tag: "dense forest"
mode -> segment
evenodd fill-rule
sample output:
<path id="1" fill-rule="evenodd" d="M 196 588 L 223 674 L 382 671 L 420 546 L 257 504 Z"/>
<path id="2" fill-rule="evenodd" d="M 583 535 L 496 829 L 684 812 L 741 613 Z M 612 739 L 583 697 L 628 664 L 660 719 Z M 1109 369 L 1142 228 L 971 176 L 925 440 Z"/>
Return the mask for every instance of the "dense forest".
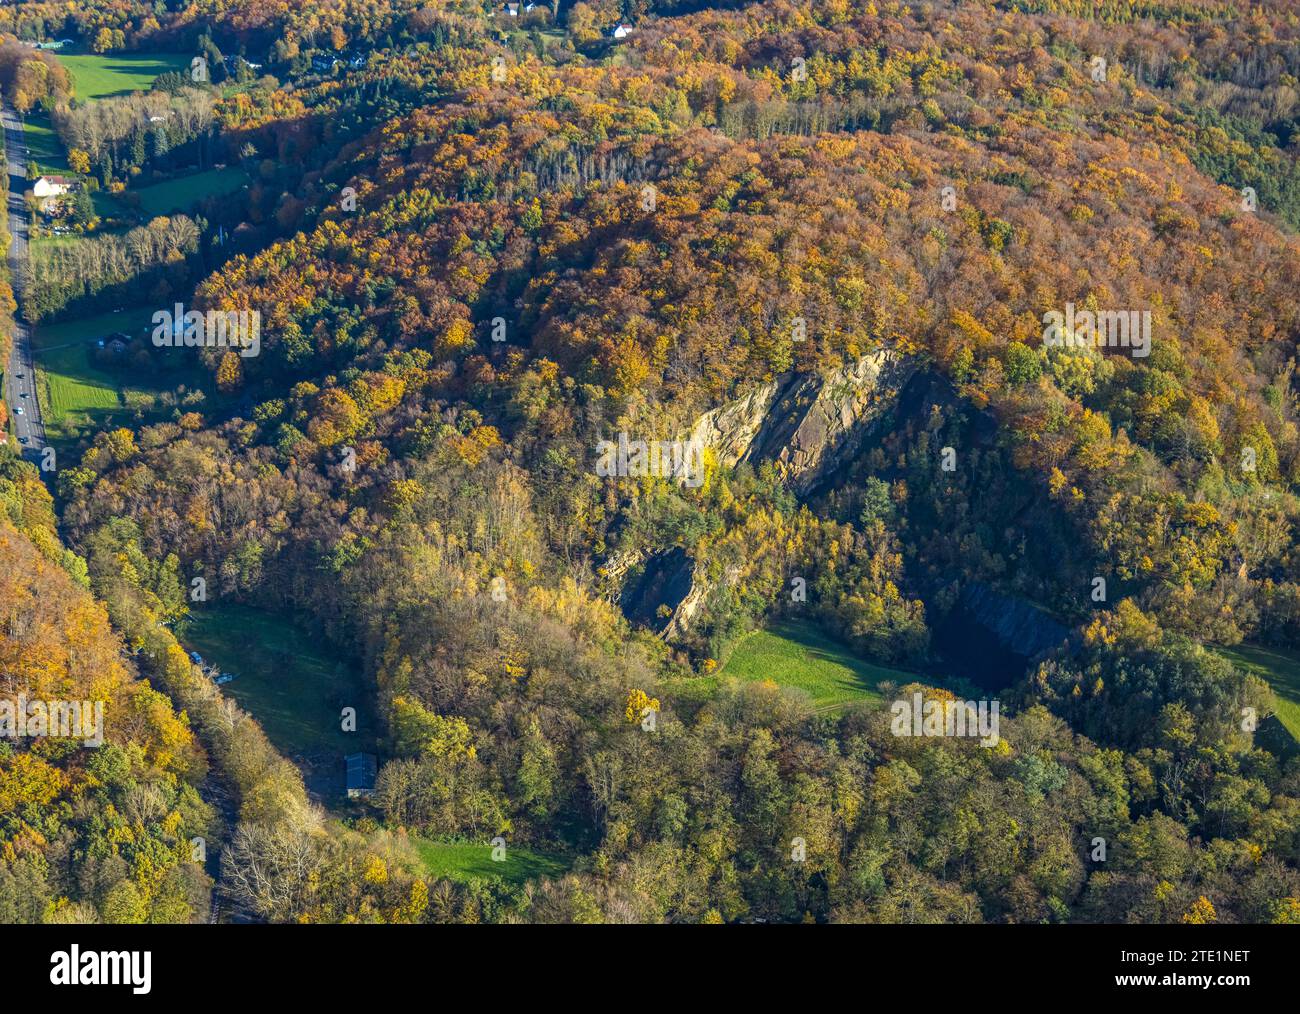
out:
<path id="1" fill-rule="evenodd" d="M 259 311 L 261 355 L 204 347 L 195 358 L 223 396 L 77 440 L 50 475 L 0 449 L 0 677 L 6 691 L 104 697 L 112 717 L 99 752 L 0 745 L 0 921 L 205 921 L 213 906 L 265 921 L 511 922 L 1300 922 L 1300 750 L 1281 731 L 1271 686 L 1223 651 L 1241 644 L 1300 650 L 1300 434 L 1294 368 L 1300 321 L 1300 30 L 1293 3 L 871 2 L 545 4 L 508 30 L 479 3 L 207 1 L 170 5 L 91 1 L 0 8 L 0 29 L 24 40 L 72 34 L 95 52 L 192 51 L 253 61 L 261 74 L 84 103 L 0 47 L 0 88 L 26 88 L 105 185 L 186 145 L 250 171 L 250 187 L 206 217 L 172 216 L 33 259 L 34 318 L 100 299 Z M 340 813 L 322 806 L 252 717 L 203 676 L 176 639 L 198 577 L 211 599 L 300 616 L 333 652 L 356 659 L 382 725 L 374 796 Z M 745 635 L 779 622 L 804 622 L 894 672 L 876 698 L 829 710 L 780 679 L 729 679 L 725 663 Z M 563 856 L 567 872 L 522 884 L 438 876 L 422 866 L 415 841 L 490 842 Z M 597 445 L 622 433 L 647 441 L 704 440 L 702 481 L 600 475 Z M 998 740 L 898 735 L 889 704 L 917 696 L 929 703 L 995 697 L 1002 707 Z M 953 632 L 988 604 L 1061 635 L 963 669 Z M 1150 350 L 1044 343 L 1045 314 L 1147 312 Z M 146 125 L 164 111 L 176 125 L 169 139 Z M 219 859 L 195 862 L 195 836 Z"/>

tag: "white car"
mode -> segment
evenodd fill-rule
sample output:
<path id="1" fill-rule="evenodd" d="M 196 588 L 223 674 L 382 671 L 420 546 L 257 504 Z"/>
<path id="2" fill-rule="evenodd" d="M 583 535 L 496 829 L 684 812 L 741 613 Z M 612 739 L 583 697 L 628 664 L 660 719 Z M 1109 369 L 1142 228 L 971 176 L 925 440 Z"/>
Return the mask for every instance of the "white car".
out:
<path id="1" fill-rule="evenodd" d="M 229 673 L 223 673 L 214 680 L 215 685 L 223 685 L 230 682 L 235 678 L 235 674 Z"/>
<path id="2" fill-rule="evenodd" d="M 21 416 L 25 414 L 23 406 L 19 406 L 15 408 L 15 415 Z"/>

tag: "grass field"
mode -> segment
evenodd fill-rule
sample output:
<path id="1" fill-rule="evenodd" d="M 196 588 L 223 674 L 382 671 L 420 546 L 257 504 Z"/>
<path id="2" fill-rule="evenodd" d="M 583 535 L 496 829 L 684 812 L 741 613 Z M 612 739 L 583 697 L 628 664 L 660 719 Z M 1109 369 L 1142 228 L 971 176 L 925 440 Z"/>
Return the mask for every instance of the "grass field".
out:
<path id="1" fill-rule="evenodd" d="M 228 167 L 221 169 L 207 170 L 134 190 L 140 201 L 140 208 L 148 218 L 179 211 L 188 211 L 197 203 L 210 196 L 229 193 L 238 189 L 248 181 L 246 173 L 238 167 Z"/>
<path id="2" fill-rule="evenodd" d="M 149 89 L 157 76 L 172 71 L 188 70 L 191 57 L 181 54 L 89 54 L 58 57 L 73 78 L 75 97 L 81 102 Z"/>
<path id="3" fill-rule="evenodd" d="M 729 677 L 747 681 L 771 680 L 782 686 L 796 687 L 807 692 L 814 706 L 830 708 L 854 702 L 880 700 L 876 687 L 884 680 L 902 684 L 924 679 L 917 674 L 871 663 L 855 656 L 848 647 L 828 637 L 817 628 L 807 624 L 779 623 L 770 628 L 750 633 L 738 642 L 726 664 L 713 679 Z"/>
<path id="4" fill-rule="evenodd" d="M 414 841 L 416 850 L 429 873 L 438 878 L 465 881 L 476 879 L 498 879 L 517 885 L 543 877 L 555 878 L 567 871 L 567 863 L 523 848 L 507 847 L 505 860 L 498 862 L 491 859 L 492 847 L 488 844 L 439 843 L 417 837 Z"/>
<path id="5" fill-rule="evenodd" d="M 125 404 L 132 396 L 152 394 L 142 388 L 121 388 L 117 377 L 95 365 L 93 358 L 96 339 L 118 332 L 135 333 L 150 321 L 151 311 L 137 309 L 93 316 L 63 323 L 36 326 L 33 345 L 37 363 L 38 387 L 47 435 L 52 442 L 75 440 L 85 429 L 103 427 L 115 413 L 125 412 Z M 66 240 L 58 238 L 33 242 L 56 243 Z"/>
<path id="6" fill-rule="evenodd" d="M 53 442 L 74 440 L 81 430 L 104 425 L 123 405 L 115 378 L 92 365 L 87 348 L 67 347 L 41 354 L 37 365 L 38 391 L 47 438 Z"/>
<path id="7" fill-rule="evenodd" d="M 1245 645 L 1241 645 L 1231 648 L 1217 649 L 1236 665 L 1266 680 L 1270 685 L 1277 699 L 1277 717 L 1295 740 L 1300 743 L 1300 654 L 1284 650 Z"/>
<path id="8" fill-rule="evenodd" d="M 221 688 L 257 719 L 276 748 L 288 756 L 341 755 L 374 748 L 374 726 L 369 707 L 371 692 L 364 684 L 358 669 L 284 615 L 237 604 L 198 605 L 178 636 L 188 650 L 197 650 L 206 661 L 238 677 Z M 357 710 L 357 732 L 343 732 L 340 714 L 345 706 Z"/>
<path id="9" fill-rule="evenodd" d="M 150 325 L 153 310 L 145 308 L 132 308 L 84 317 L 71 321 L 37 325 L 34 334 L 34 347 L 37 352 L 75 343 L 93 345 L 93 340 L 118 332 L 137 335 Z M 69 240 L 76 242 L 74 237 L 55 237 L 34 241 L 40 243 L 56 243 Z"/>
<path id="10" fill-rule="evenodd" d="M 60 247 L 70 247 L 83 241 L 84 237 L 78 234 L 56 235 L 44 234 L 30 240 L 32 256 L 36 256 L 45 251 Z"/>
<path id="11" fill-rule="evenodd" d="M 34 161 L 43 172 L 64 173 L 68 172 L 69 168 L 64 148 L 53 128 L 48 115 L 38 109 L 34 109 L 24 119 L 24 137 L 28 150 L 29 161 Z"/>
<path id="12" fill-rule="evenodd" d="M 121 216 L 125 214 L 130 218 L 135 218 L 134 214 L 121 203 L 116 195 L 98 188 L 91 193 L 91 201 L 96 215 L 103 219 L 109 219 Z"/>

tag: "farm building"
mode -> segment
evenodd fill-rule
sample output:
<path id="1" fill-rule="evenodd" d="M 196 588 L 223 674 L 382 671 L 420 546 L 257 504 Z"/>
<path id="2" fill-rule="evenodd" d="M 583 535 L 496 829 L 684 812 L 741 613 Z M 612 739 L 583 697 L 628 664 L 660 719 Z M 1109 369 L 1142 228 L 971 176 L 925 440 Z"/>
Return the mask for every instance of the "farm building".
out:
<path id="1" fill-rule="evenodd" d="M 377 759 L 373 754 L 363 753 L 356 753 L 345 756 L 346 772 L 346 793 L 349 799 L 369 796 L 374 791 L 377 771 Z"/>
<path id="2" fill-rule="evenodd" d="M 33 183 L 33 195 L 38 198 L 44 198 L 63 195 L 71 192 L 77 185 L 77 181 L 72 178 L 54 175 L 42 175 Z"/>

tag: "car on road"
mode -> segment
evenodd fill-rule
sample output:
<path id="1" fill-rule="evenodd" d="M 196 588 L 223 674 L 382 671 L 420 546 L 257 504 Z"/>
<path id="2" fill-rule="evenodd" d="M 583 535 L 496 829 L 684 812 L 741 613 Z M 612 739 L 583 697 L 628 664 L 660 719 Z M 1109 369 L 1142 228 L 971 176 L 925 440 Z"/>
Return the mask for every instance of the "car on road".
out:
<path id="1" fill-rule="evenodd" d="M 24 445 L 29 442 L 28 438 L 24 436 L 19 436 L 19 442 Z"/>
<path id="2" fill-rule="evenodd" d="M 228 683 L 235 679 L 235 674 L 229 673 L 222 673 L 213 681 L 217 685 L 223 685 Z"/>
<path id="3" fill-rule="evenodd" d="M 21 416 L 25 414 L 23 406 L 19 406 L 15 408 L 15 415 Z"/>

